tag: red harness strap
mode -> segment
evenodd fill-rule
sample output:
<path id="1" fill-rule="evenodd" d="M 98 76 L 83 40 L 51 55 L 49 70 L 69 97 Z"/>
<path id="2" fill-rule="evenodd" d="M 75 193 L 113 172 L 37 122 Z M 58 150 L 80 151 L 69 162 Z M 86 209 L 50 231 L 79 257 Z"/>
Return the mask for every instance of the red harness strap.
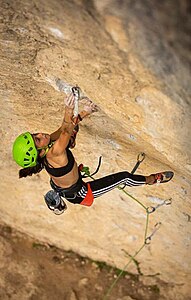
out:
<path id="1" fill-rule="evenodd" d="M 91 206 L 93 204 L 94 198 L 91 188 L 89 183 L 87 183 L 87 188 L 88 188 L 86 196 L 80 204 L 80 205 Z"/>

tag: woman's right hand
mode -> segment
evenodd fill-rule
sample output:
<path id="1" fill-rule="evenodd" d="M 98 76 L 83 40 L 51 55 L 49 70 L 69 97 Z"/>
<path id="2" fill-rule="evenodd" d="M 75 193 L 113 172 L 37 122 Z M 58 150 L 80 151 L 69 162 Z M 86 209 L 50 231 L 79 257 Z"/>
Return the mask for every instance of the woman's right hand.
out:
<path id="1" fill-rule="evenodd" d="M 71 92 L 64 101 L 66 107 L 71 108 L 69 109 L 74 109 L 75 103 L 75 98 L 73 93 Z"/>

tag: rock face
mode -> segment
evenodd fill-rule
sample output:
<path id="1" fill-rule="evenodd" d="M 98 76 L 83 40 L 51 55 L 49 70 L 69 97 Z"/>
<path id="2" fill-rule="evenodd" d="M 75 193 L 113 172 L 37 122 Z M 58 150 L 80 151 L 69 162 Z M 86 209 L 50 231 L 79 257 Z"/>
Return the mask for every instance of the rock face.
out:
<path id="1" fill-rule="evenodd" d="M 191 173 L 191 114 L 189 56 L 188 14 L 189 6 L 188 2 L 182 1 L 173 8 L 173 1 L 167 1 L 168 7 L 158 7 L 157 1 L 136 1 L 136 5 L 129 1 L 79 1 L 28 0 L 26 1 L 1 1 L 1 46 L 0 51 L 1 63 L 0 80 L 1 130 L 1 221 L 43 241 L 53 244 L 67 250 L 72 250 L 82 255 L 123 268 L 128 259 L 127 252 L 132 256 L 143 243 L 146 217 L 144 208 L 117 189 L 96 200 L 91 208 L 68 204 L 68 211 L 62 216 L 53 215 L 47 208 L 43 200 L 43 196 L 49 188 L 49 180 L 47 174 L 43 171 L 35 177 L 18 180 L 18 168 L 12 159 L 12 144 L 17 135 L 24 131 L 37 132 L 52 132 L 60 126 L 62 120 L 64 107 L 63 100 L 71 85 L 78 84 L 82 91 L 99 105 L 100 111 L 82 123 L 74 153 L 78 162 L 89 166 L 92 171 L 96 168 L 99 155 L 103 155 L 103 163 L 97 178 L 114 172 L 124 170 L 131 171 L 136 161 L 137 154 L 143 150 L 147 156 L 138 173 L 146 175 L 163 170 L 174 170 L 175 176 L 171 183 L 158 186 L 145 186 L 126 190 L 146 206 L 161 204 L 165 199 L 172 198 L 172 205 L 160 207 L 150 218 L 148 235 L 159 220 L 163 225 L 153 238 L 152 243 L 141 252 L 137 258 L 140 263 L 141 272 L 146 275 L 160 274 L 159 278 L 173 285 L 165 299 L 189 299 L 189 284 L 191 280 L 190 263 L 191 225 L 190 185 Z M 127 269 L 131 272 L 137 272 L 136 264 L 132 263 Z M 60 93 L 60 86 L 65 92 Z"/>

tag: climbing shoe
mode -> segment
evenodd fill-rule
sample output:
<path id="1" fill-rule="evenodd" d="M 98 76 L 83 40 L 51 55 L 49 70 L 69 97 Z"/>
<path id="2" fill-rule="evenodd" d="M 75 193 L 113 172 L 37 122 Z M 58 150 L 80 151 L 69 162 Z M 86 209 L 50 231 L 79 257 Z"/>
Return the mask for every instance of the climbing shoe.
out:
<path id="1" fill-rule="evenodd" d="M 149 185 L 157 184 L 160 183 L 164 183 L 169 181 L 173 178 L 174 174 L 172 171 L 164 171 L 164 172 L 153 174 L 150 175 L 154 176 L 154 181 L 153 183 L 149 183 Z"/>

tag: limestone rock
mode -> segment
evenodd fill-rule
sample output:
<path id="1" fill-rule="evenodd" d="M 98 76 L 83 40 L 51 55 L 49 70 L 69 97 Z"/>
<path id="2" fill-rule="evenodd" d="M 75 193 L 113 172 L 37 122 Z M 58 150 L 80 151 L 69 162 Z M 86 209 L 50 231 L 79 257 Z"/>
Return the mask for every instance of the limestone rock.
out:
<path id="1" fill-rule="evenodd" d="M 93 99 L 100 108 L 99 112 L 83 122 L 77 139 L 77 146 L 73 152 L 78 162 L 89 166 L 91 170 L 95 170 L 99 156 L 103 155 L 103 162 L 98 177 L 123 170 L 132 170 L 138 153 L 143 151 L 148 155 L 137 173 L 146 175 L 155 172 L 171 169 L 176 173 L 171 183 L 158 186 L 150 186 L 128 189 L 129 193 L 143 202 L 145 206 L 156 205 L 156 199 L 172 198 L 172 206 L 162 206 L 152 217 L 148 228 L 150 233 L 156 222 L 161 221 L 162 227 L 153 238 L 151 245 L 143 250 L 137 259 L 141 264 L 141 271 L 147 275 L 159 273 L 162 280 L 173 283 L 174 288 L 167 299 L 181 299 L 190 295 L 191 272 L 190 241 L 191 229 L 190 225 L 191 207 L 190 203 L 191 153 L 190 71 L 187 63 L 190 59 L 188 53 L 189 44 L 187 37 L 188 29 L 186 15 L 187 1 L 178 1 L 176 8 L 173 1 L 169 1 L 171 15 L 165 19 L 165 7 L 160 7 L 160 1 L 134 1 L 83 1 L 27 0 L 10 2 L 1 1 L 1 13 L 2 17 L 0 47 L 1 64 L 0 79 L 1 175 L 1 208 L 0 215 L 3 222 L 45 242 L 89 257 L 94 260 L 103 261 L 123 269 L 128 259 L 123 250 L 133 255 L 143 242 L 146 214 L 142 207 L 116 190 L 96 200 L 91 208 L 68 204 L 68 211 L 62 216 L 53 215 L 47 208 L 43 200 L 43 196 L 49 188 L 49 178 L 44 171 L 35 177 L 18 180 L 18 168 L 12 159 L 12 144 L 17 135 L 24 131 L 39 132 L 51 132 L 58 128 L 62 121 L 64 105 L 62 101 L 70 86 L 77 84 L 81 87 L 83 93 Z M 174 19 L 180 18 L 185 20 L 178 29 Z M 127 270 L 136 272 L 137 267 L 133 262 Z M 60 79 L 64 84 L 64 92 L 59 90 L 58 83 Z M 176 42 L 181 40 L 181 31 L 184 45 Z"/>

